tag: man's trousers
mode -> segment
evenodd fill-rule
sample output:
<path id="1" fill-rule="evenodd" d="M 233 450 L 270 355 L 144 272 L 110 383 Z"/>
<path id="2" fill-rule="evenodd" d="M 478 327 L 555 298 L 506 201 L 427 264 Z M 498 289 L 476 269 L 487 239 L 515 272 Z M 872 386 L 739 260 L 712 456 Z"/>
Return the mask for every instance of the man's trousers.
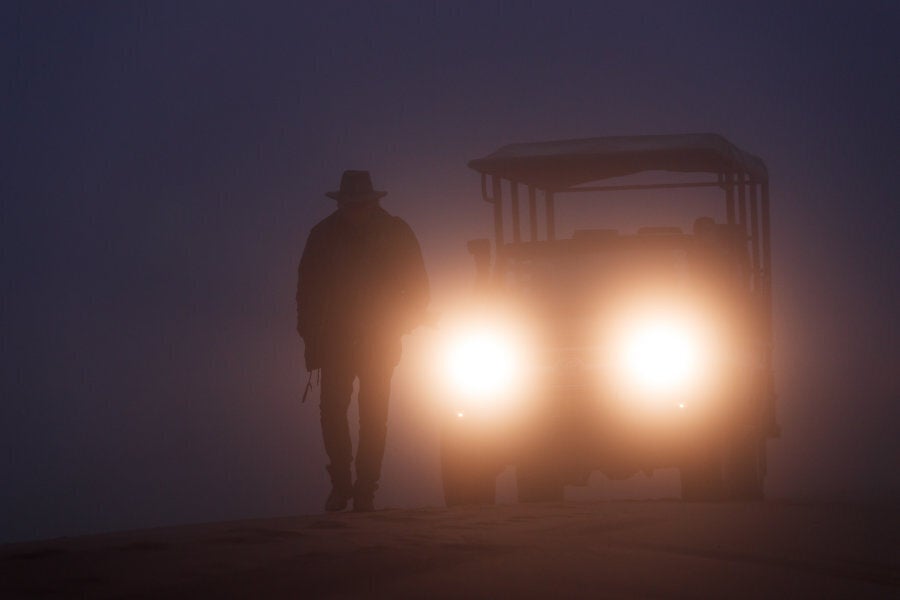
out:
<path id="1" fill-rule="evenodd" d="M 321 370 L 321 394 L 320 413 L 324 444 L 330 463 L 329 468 L 335 488 L 349 487 L 352 456 L 352 446 L 348 421 L 348 411 L 355 379 L 360 380 L 357 400 L 359 409 L 359 438 L 355 464 L 356 470 L 356 490 L 374 491 L 381 474 L 381 467 L 385 446 L 391 380 L 394 368 L 394 361 L 371 352 L 365 353 L 349 352 L 339 359 L 326 361 Z"/>

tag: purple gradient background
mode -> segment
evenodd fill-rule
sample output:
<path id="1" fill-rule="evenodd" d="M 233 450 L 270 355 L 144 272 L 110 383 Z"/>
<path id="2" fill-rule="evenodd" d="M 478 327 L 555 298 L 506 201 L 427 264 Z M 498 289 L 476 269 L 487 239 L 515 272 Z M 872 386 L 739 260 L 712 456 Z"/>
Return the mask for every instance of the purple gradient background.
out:
<path id="1" fill-rule="evenodd" d="M 898 411 L 900 392 L 898 238 L 898 3 L 852 3 L 516 3 L 508 2 L 276 3 L 4 3 L 0 11 L 0 64 L 4 74 L 0 176 L 0 263 L 1 267 L 0 542 L 195 521 L 318 512 L 327 489 L 315 402 L 300 405 L 302 348 L 294 331 L 295 268 L 308 229 L 333 208 L 323 191 L 334 189 L 344 168 L 370 168 L 387 209 L 406 218 L 420 237 L 439 306 L 471 273 L 463 241 L 486 234 L 488 211 L 478 198 L 478 178 L 464 163 L 507 142 L 623 134 L 718 132 L 767 161 L 772 180 L 778 387 L 783 438 L 771 444 L 770 496 L 787 498 L 896 503 L 900 498 Z M 407 361 L 398 372 L 381 505 L 440 505 L 433 420 L 416 379 L 424 333 L 407 340 Z M 673 495 L 674 475 L 615 484 L 599 479 L 590 493 L 600 497 Z"/>

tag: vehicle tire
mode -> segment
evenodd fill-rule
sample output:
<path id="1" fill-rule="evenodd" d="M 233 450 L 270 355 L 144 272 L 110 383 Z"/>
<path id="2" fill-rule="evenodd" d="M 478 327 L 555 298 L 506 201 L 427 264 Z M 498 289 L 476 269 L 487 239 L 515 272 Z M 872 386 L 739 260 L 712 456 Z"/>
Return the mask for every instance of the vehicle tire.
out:
<path id="1" fill-rule="evenodd" d="M 441 452 L 441 472 L 445 502 L 447 506 L 493 504 L 495 501 L 497 468 L 487 460 L 476 444 L 466 443 L 466 439 L 457 432 L 446 431 L 442 437 Z"/>
<path id="2" fill-rule="evenodd" d="M 691 502 L 708 502 L 721 500 L 724 496 L 723 482 L 720 462 L 717 455 L 694 461 L 680 468 L 681 492 L 681 500 Z"/>
<path id="3" fill-rule="evenodd" d="M 764 496 L 763 487 L 765 472 L 765 441 L 755 438 L 750 438 L 736 441 L 729 449 L 724 458 L 723 476 L 726 494 L 728 498 L 738 500 L 762 500 Z"/>
<path id="4" fill-rule="evenodd" d="M 763 484 L 765 473 L 765 441 L 757 438 L 744 438 L 728 443 L 725 449 L 711 452 L 709 456 L 681 467 L 681 477 L 682 499 L 688 501 L 751 500 L 762 500 L 764 496 L 763 491 Z"/>
<path id="5" fill-rule="evenodd" d="M 539 467 L 523 465 L 518 465 L 516 469 L 517 491 L 519 502 L 558 502 L 564 499 L 564 486 L 558 470 L 543 466 Z"/>

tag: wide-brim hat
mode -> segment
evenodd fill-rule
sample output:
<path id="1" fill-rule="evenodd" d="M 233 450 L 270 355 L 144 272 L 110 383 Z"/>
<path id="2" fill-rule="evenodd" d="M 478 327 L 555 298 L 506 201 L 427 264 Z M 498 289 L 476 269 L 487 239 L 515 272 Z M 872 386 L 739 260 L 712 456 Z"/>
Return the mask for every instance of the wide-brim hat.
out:
<path id="1" fill-rule="evenodd" d="M 340 189 L 337 191 L 326 192 L 326 196 L 344 203 L 351 203 L 375 201 L 387 195 L 386 191 L 373 190 L 370 173 L 368 171 L 356 170 L 347 170 L 342 174 Z"/>

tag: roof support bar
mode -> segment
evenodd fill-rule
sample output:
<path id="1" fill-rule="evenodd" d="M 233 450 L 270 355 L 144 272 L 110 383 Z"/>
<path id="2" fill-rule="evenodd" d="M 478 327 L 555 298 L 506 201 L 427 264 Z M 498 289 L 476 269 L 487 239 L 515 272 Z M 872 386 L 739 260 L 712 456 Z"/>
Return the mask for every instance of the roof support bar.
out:
<path id="1" fill-rule="evenodd" d="M 738 189 L 738 204 L 739 222 L 742 233 L 746 238 L 748 232 L 747 223 L 746 189 L 746 177 L 744 173 L 737 173 Z"/>
<path id="2" fill-rule="evenodd" d="M 763 182 L 761 186 L 761 223 L 762 229 L 761 233 L 762 251 L 762 258 L 763 288 L 765 294 L 768 298 L 771 292 L 771 260 L 770 237 L 769 193 L 769 189 L 768 182 Z"/>
<path id="3" fill-rule="evenodd" d="M 734 186 L 734 176 L 731 172 L 725 174 L 726 211 L 727 218 L 727 222 L 730 226 L 735 224 Z"/>
<path id="4" fill-rule="evenodd" d="M 760 288 L 760 273 L 761 269 L 760 258 L 760 239 L 758 211 L 758 186 L 755 182 L 750 185 L 749 201 L 750 211 L 750 226 L 753 278 L 753 287 L 754 291 L 758 292 Z"/>
<path id="5" fill-rule="evenodd" d="M 529 209 L 530 231 L 530 237 L 531 241 L 537 241 L 538 237 L 538 223 L 537 218 L 536 195 L 536 191 L 534 186 L 528 186 L 528 201 Z"/>
<path id="6" fill-rule="evenodd" d="M 546 220 L 547 234 L 547 240 L 551 241 L 555 240 L 555 205 L 554 192 L 549 189 L 545 191 Z"/>
<path id="7" fill-rule="evenodd" d="M 518 183 L 514 181 L 510 181 L 510 190 L 512 222 L 512 239 L 513 243 L 517 243 L 521 242 L 520 217 L 520 213 L 518 189 Z"/>
<path id="8" fill-rule="evenodd" d="M 482 198 L 485 202 L 492 203 L 495 201 L 488 193 L 487 188 L 487 176 L 485 173 L 481 173 L 481 192 Z"/>
<path id="9" fill-rule="evenodd" d="M 780 430 L 776 422 L 775 405 L 776 401 L 772 360 L 773 321 L 771 298 L 771 257 L 770 234 L 769 193 L 768 182 L 764 181 L 761 185 L 761 212 L 762 261 L 763 265 L 762 282 L 765 338 L 767 342 L 763 350 L 763 358 L 766 381 L 766 423 L 769 437 L 778 437 Z"/>
<path id="10" fill-rule="evenodd" d="M 496 247 L 496 251 L 498 258 L 502 251 L 504 244 L 503 209 L 502 204 L 502 190 L 501 185 L 502 181 L 500 177 L 492 175 L 491 179 L 492 185 L 492 201 L 494 209 L 494 220 Z"/>

